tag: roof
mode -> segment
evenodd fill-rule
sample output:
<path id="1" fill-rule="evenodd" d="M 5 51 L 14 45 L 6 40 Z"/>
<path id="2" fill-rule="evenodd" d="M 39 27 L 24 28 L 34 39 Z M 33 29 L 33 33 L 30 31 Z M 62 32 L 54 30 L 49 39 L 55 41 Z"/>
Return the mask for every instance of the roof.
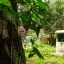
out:
<path id="1" fill-rule="evenodd" d="M 56 33 L 64 33 L 64 30 L 58 30 L 56 31 L 54 32 Z"/>

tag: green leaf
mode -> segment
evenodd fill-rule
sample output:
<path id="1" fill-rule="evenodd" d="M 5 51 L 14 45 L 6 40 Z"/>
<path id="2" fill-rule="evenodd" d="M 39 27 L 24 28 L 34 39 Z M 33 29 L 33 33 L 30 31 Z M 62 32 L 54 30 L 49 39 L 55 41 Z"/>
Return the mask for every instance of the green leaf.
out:
<path id="1" fill-rule="evenodd" d="M 33 47 L 33 51 L 36 55 L 37 54 L 38 57 L 44 59 L 40 52 L 39 51 L 36 47 Z"/>
<path id="2" fill-rule="evenodd" d="M 0 0 L 0 4 L 3 4 L 7 6 L 11 6 L 11 4 L 9 0 Z"/>
<path id="3" fill-rule="evenodd" d="M 14 11 L 9 10 L 11 11 L 8 12 L 8 15 L 12 17 L 12 18 L 18 22 L 19 21 L 18 17 L 18 13 Z"/>
<path id="4" fill-rule="evenodd" d="M 44 20 L 43 22 L 43 18 L 42 20 L 41 18 L 37 12 L 31 12 L 32 20 L 42 26 L 43 26 Z"/>
<path id="5" fill-rule="evenodd" d="M 43 0 L 36 0 L 35 3 L 35 5 L 41 9 L 47 10 L 48 12 L 48 7 L 47 3 L 43 2 L 41 1 Z"/>
<path id="6" fill-rule="evenodd" d="M 39 58 L 45 59 L 44 58 L 36 47 L 33 47 L 33 49 L 28 56 L 29 58 L 32 57 L 34 57 L 32 56 L 36 54 Z"/>
<path id="7" fill-rule="evenodd" d="M 26 25 L 30 25 L 31 22 L 29 16 L 28 16 L 25 14 L 21 14 L 20 17 L 22 21 L 23 24 Z"/>
<path id="8" fill-rule="evenodd" d="M 9 7 L 2 4 L 0 4 L 0 9 L 4 15 L 5 14 L 8 18 L 9 19 L 13 19 L 14 21 L 19 22 L 19 18 L 17 17 L 19 17 L 17 12 L 14 11 L 9 8 Z"/>
<path id="9" fill-rule="evenodd" d="M 36 54 L 33 52 L 33 49 L 28 56 L 29 58 L 34 57 L 32 56 Z"/>

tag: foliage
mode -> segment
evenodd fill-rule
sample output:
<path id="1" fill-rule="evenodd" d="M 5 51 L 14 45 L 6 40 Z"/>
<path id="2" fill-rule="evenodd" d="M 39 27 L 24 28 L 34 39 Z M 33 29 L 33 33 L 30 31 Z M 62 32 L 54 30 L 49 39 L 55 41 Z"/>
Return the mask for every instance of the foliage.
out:
<path id="1" fill-rule="evenodd" d="M 11 4 L 10 6 L 6 5 L 7 4 L 7 2 L 4 3 L 2 2 L 0 10 L 2 10 L 4 14 L 5 13 L 8 16 L 9 19 L 12 19 L 13 21 L 15 21 L 19 24 L 21 23 L 22 25 L 27 26 L 25 27 L 26 29 L 29 28 L 33 30 L 37 33 L 37 37 L 41 27 L 42 28 L 44 25 L 45 24 L 45 19 L 46 19 L 46 17 L 49 17 L 49 9 L 47 3 L 43 2 L 42 0 L 33 0 L 33 1 L 31 0 L 29 1 L 29 0 L 26 1 L 24 0 L 21 1 L 21 0 L 18 1 L 12 1 L 12 0 L 9 1 L 7 0 L 9 2 L 9 4 Z M 14 3 L 14 2 L 16 2 Z M 26 27 L 28 27 L 26 28 Z M 5 10 L 5 11 L 4 11 Z"/>
<path id="2" fill-rule="evenodd" d="M 55 44 L 55 31 L 58 30 L 64 30 L 64 1 L 62 0 L 50 0 L 49 4 L 48 2 L 49 8 L 49 13 L 50 11 L 49 18 L 48 16 L 46 23 L 45 21 L 45 25 L 44 29 L 45 29 L 47 34 L 48 34 L 53 38 L 50 38 L 50 44 L 56 45 Z"/>
<path id="3" fill-rule="evenodd" d="M 18 16 L 19 16 L 20 20 L 24 25 L 28 25 L 28 24 L 31 25 L 33 22 L 36 22 L 38 24 L 43 26 L 43 23 L 44 22 L 43 19 L 44 19 L 43 16 L 49 15 L 47 13 L 48 13 L 48 5 L 45 2 L 43 2 L 41 0 L 39 1 L 39 0 L 37 0 L 36 1 L 34 0 L 33 1 L 31 0 L 30 2 L 29 0 L 25 1 L 25 0 L 23 0 L 22 1 L 20 0 L 17 2 L 18 3 L 18 7 L 17 10 L 18 10 L 18 14 L 19 14 Z M 0 0 L 0 5 L 1 5 L 1 8 L 0 9 L 2 9 L 2 11 L 6 13 L 7 12 L 10 16 L 15 17 L 17 15 L 17 12 L 16 13 L 13 10 L 11 10 L 12 8 L 11 4 L 9 0 L 6 0 L 6 1 L 5 0 L 2 0 L 2 1 Z M 6 10 L 5 12 L 4 10 Z M 2 6 L 2 5 L 4 5 Z M 4 9 L 4 8 L 6 8 Z M 22 3 L 23 2 L 23 3 Z M 10 10 L 11 10 L 11 11 Z M 16 17 L 17 18 L 17 17 Z"/>
<path id="4" fill-rule="evenodd" d="M 11 6 L 11 4 L 9 0 L 4 1 L 6 0 L 0 0 L 0 4 L 3 4 L 7 6 Z"/>
<path id="5" fill-rule="evenodd" d="M 47 20 L 45 28 L 49 34 L 54 34 L 56 30 L 59 30 L 64 29 L 64 1 L 62 0 L 51 0 L 49 4 L 47 5 L 49 5 L 50 13 L 50 18 L 48 18 L 48 22 Z"/>
<path id="6" fill-rule="evenodd" d="M 28 48 L 26 52 L 27 64 L 64 64 L 64 56 L 55 55 L 55 47 L 51 46 L 47 44 L 40 44 L 40 42 L 38 43 L 37 44 L 38 47 L 37 47 L 40 52 L 43 56 L 44 58 L 44 60 L 43 60 L 37 57 L 39 56 L 35 55 L 33 57 L 29 58 L 27 57 L 29 54 Z M 37 61 L 36 62 L 36 60 L 37 60 Z"/>
<path id="7" fill-rule="evenodd" d="M 24 2 L 22 4 L 18 3 L 18 8 L 19 18 L 22 24 L 35 31 L 37 35 L 37 37 L 40 29 L 41 28 L 43 27 L 45 23 L 44 19 L 46 19 L 43 17 L 48 17 L 49 10 L 48 7 L 47 3 L 46 3 L 41 0 L 32 0 L 34 1 L 30 0 L 32 1 L 26 0 L 28 1 L 21 0 L 23 1 L 18 1 L 20 2 Z"/>

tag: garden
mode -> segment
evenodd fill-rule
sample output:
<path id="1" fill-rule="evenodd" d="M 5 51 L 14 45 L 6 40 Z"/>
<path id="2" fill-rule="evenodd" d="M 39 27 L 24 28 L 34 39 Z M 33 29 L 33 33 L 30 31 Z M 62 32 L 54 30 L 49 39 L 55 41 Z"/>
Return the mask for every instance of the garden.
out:
<path id="1" fill-rule="evenodd" d="M 26 38 L 28 38 L 26 40 L 25 47 L 26 61 L 27 64 L 64 64 L 64 55 L 56 54 L 56 45 L 52 45 L 48 43 L 41 42 L 39 38 L 37 38 L 35 32 L 32 30 L 31 29 L 28 33 Z M 33 53 L 31 54 L 35 53 L 31 51 L 33 50 L 33 47 L 34 47 L 37 48 L 43 57 L 43 59 L 41 58 L 36 54 L 34 54 L 34 55 L 29 57 L 30 52 L 31 52 Z M 31 38 L 35 41 L 34 42 L 33 46 L 31 44 L 30 39 Z M 29 35 L 30 37 L 28 37 Z M 55 43 L 56 43 L 56 42 L 55 41 Z M 37 53 L 38 53 L 38 52 L 37 51 Z"/>
<path id="2" fill-rule="evenodd" d="M 35 43 L 35 47 L 37 47 L 40 52 L 44 58 L 44 59 L 39 58 L 36 54 L 30 58 L 28 58 L 28 56 L 31 50 L 28 45 L 27 47 L 28 49 L 26 51 L 26 56 L 27 62 L 26 60 L 27 64 L 64 64 L 64 55 L 60 56 L 62 55 L 56 55 L 55 53 L 56 51 L 55 46 L 51 46 L 47 44 L 40 44 L 40 41 L 38 44 L 38 41 L 36 45 Z"/>
<path id="3" fill-rule="evenodd" d="M 0 64 L 64 64 L 64 5 L 64 1 L 62 0 L 0 0 Z M 63 54 L 56 54 L 56 52 L 60 52 L 63 53 Z"/>

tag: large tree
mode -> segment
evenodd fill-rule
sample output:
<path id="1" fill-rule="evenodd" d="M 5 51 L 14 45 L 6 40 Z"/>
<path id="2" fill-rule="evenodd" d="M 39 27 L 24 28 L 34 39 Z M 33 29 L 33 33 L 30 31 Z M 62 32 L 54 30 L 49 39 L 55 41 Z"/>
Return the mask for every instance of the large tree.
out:
<path id="1" fill-rule="evenodd" d="M 0 28 L 1 43 L 0 44 L 3 45 L 1 48 L 2 49 L 3 48 L 7 55 L 4 55 L 6 56 L 5 59 L 7 58 L 10 59 L 9 61 L 7 60 L 5 62 L 7 64 L 12 64 L 10 63 L 15 64 L 26 64 L 26 60 L 24 50 L 22 46 L 23 40 L 24 39 L 29 28 L 34 30 L 36 33 L 38 35 L 40 28 L 44 26 L 44 18 L 47 17 L 48 17 L 48 11 L 49 13 L 48 8 L 48 7 L 47 3 L 46 3 L 41 0 L 5 0 L 7 1 L 3 0 L 0 0 L 0 17 L 1 21 L 0 24 L 1 22 L 0 26 L 1 30 Z M 2 59 L 3 57 L 4 59 L 3 53 L 2 50 L 1 50 L 0 50 L 2 57 L 3 55 Z M 0 60 L 1 64 L 4 64 L 4 63 L 2 63 Z M 3 59 L 1 60 L 4 62 L 3 60 Z M 11 60 L 11 62 L 8 62 L 10 61 Z M 3 44 L 2 42 L 3 40 Z"/>

